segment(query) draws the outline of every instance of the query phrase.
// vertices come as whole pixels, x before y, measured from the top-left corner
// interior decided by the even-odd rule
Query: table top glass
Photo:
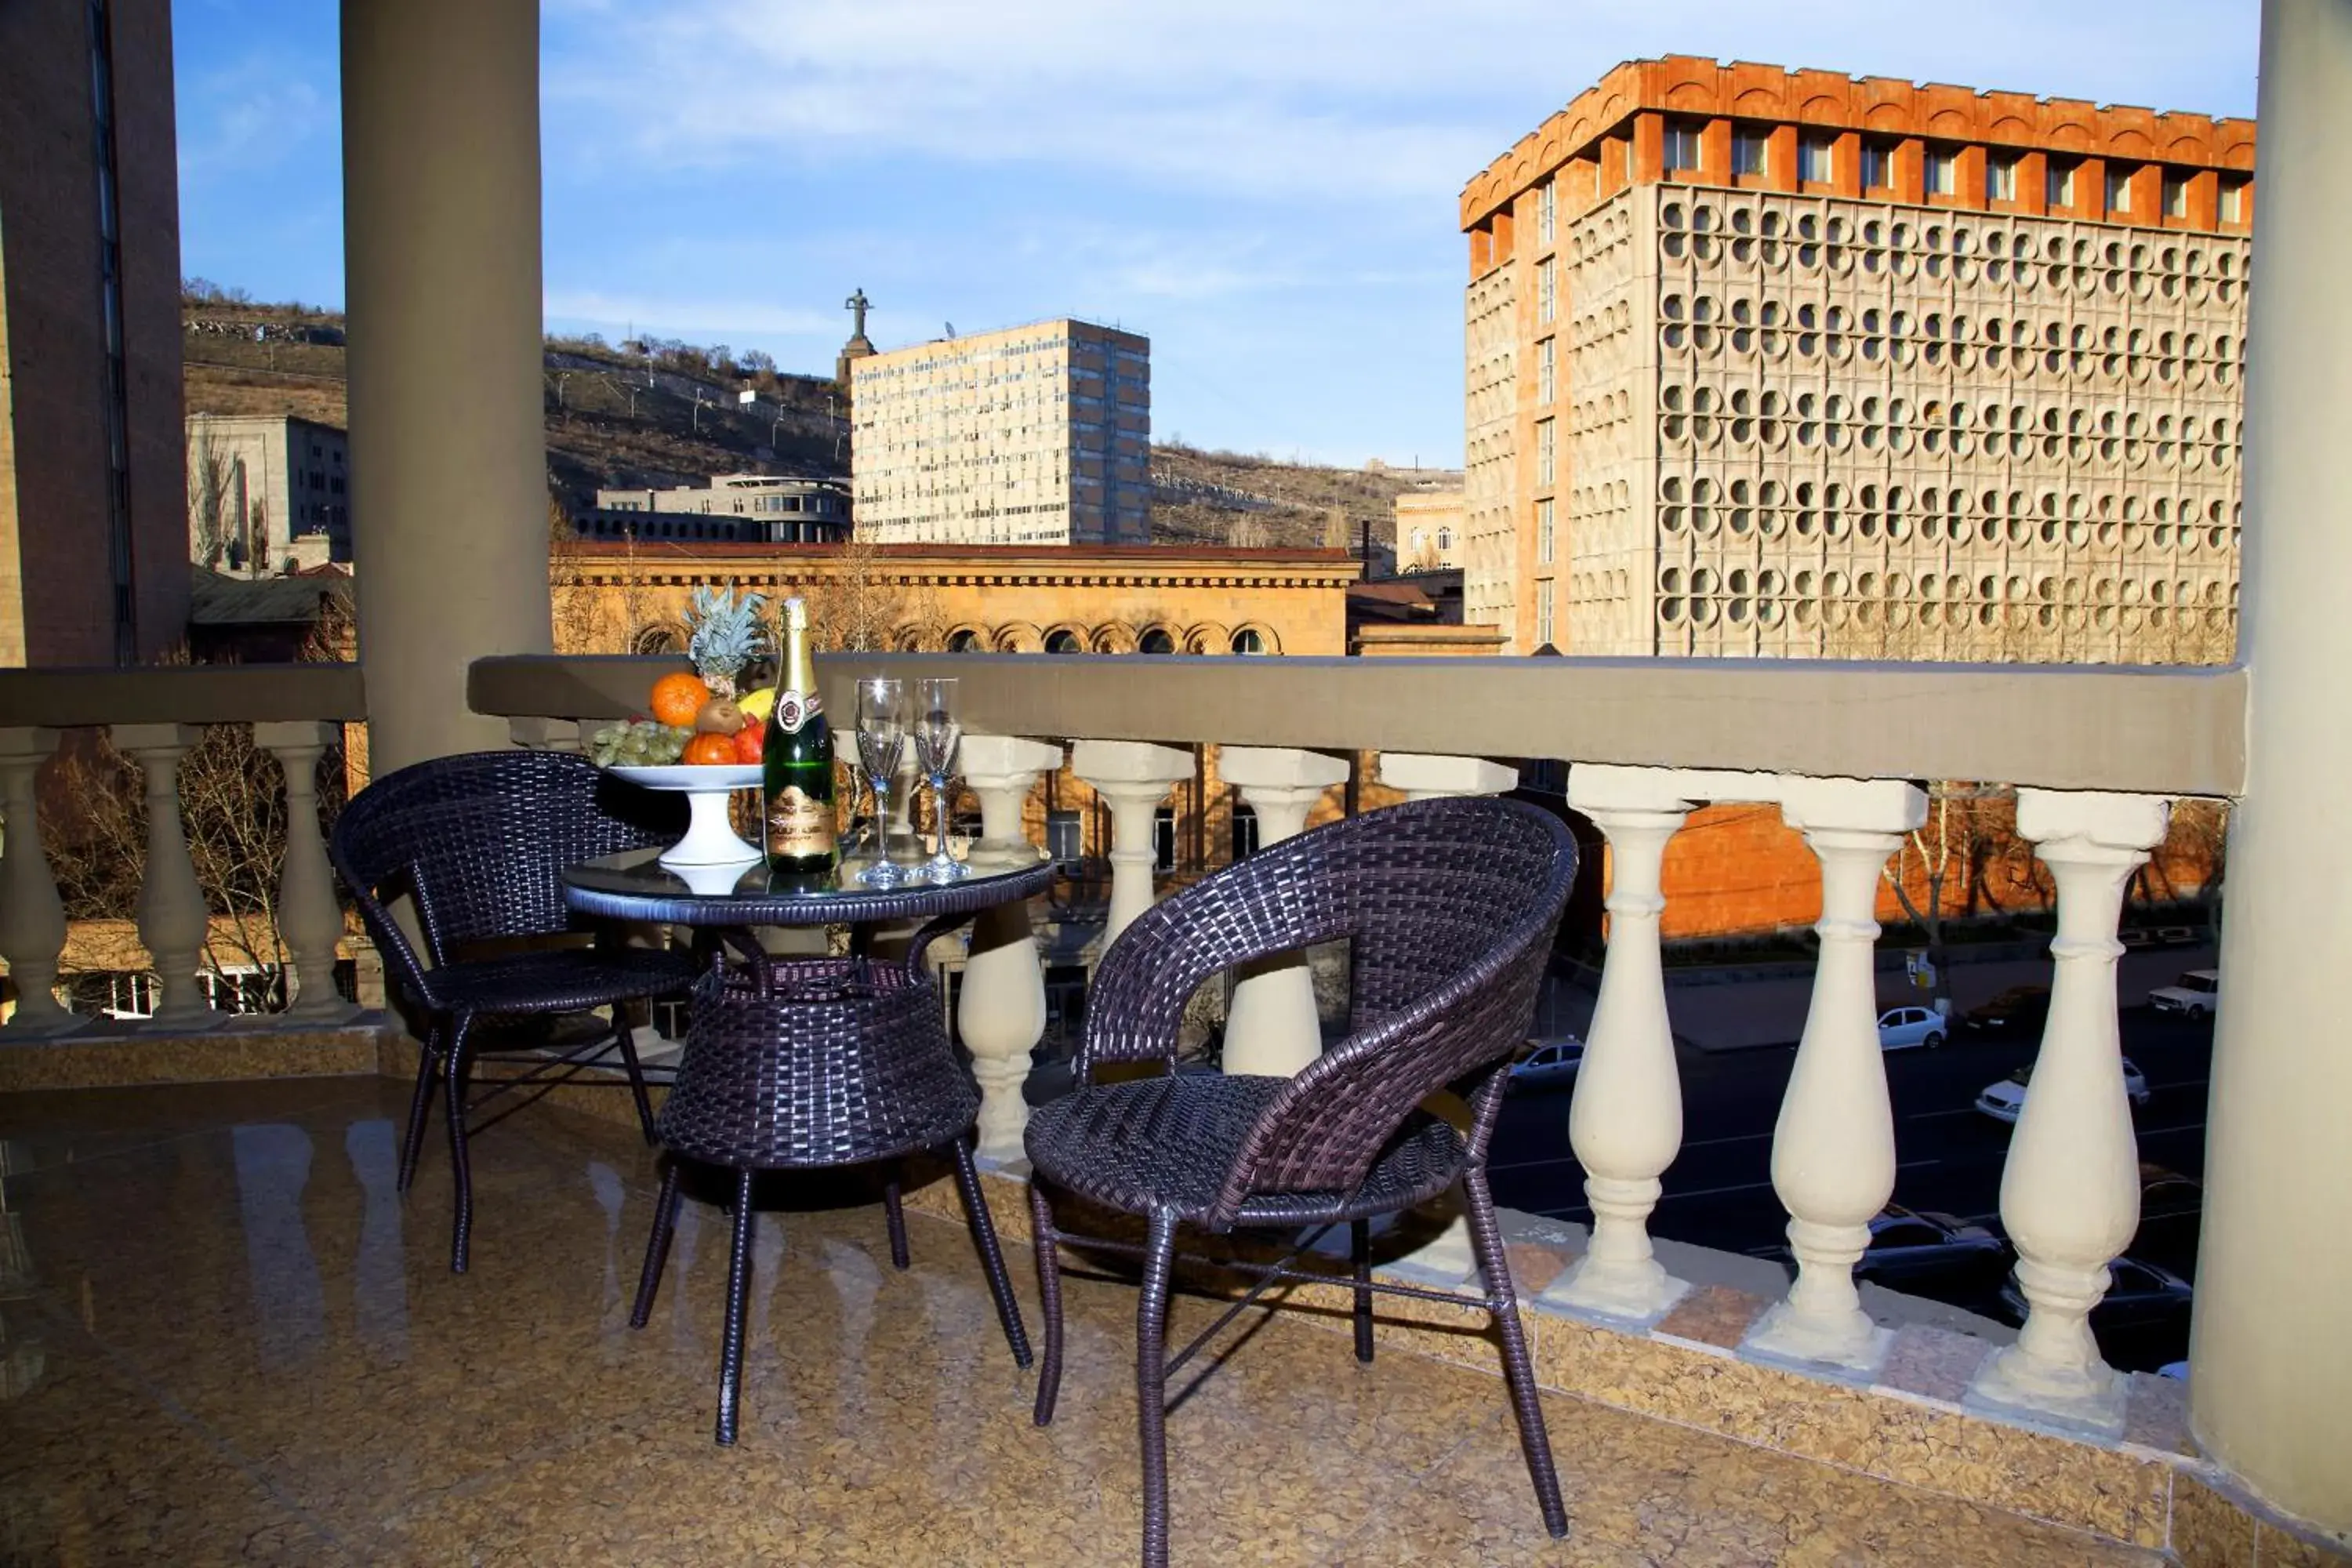
[[[824,873],[772,873],[761,860],[738,868],[672,868],[658,863],[659,849],[649,847],[568,867],[562,875],[566,905],[589,915],[699,926],[804,926],[933,918],[978,910],[1026,899],[1047,890],[1058,871],[1051,860],[991,857],[972,864],[966,879],[945,884],[917,883],[888,889],[864,887],[855,878],[870,862],[857,859]]]

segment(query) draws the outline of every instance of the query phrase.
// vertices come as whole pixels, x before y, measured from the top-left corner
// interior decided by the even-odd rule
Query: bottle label
[[[769,802],[766,827],[767,851],[772,857],[806,858],[830,854],[834,847],[834,823],[829,803],[812,797],[797,785],[788,785]]]
[[[778,693],[773,710],[778,728],[785,734],[797,733],[809,719],[823,711],[821,696],[814,691],[804,694],[795,690],[784,689]]]

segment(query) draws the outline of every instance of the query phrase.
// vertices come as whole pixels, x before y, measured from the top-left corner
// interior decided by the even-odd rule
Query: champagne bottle
[[[829,870],[835,862],[833,741],[818,689],[809,647],[806,604],[800,597],[784,600],[785,657],[776,699],[768,721],[763,751],[764,847],[768,868],[774,872],[803,873]]]

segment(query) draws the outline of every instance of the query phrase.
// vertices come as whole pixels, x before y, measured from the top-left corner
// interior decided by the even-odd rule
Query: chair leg
[[[1507,1378],[1517,1417],[1526,1460],[1548,1531],[1555,1539],[1567,1535],[1567,1520],[1517,1300],[1485,1171],[1475,1163],[1463,1173],[1464,1205],[1475,1256],[1487,1292],[1487,1309],[1500,1333]]]
[[[884,1200],[891,1260],[895,1268],[903,1272],[910,1268],[910,1255],[903,1212],[901,1185],[896,1170],[884,1184]]]
[[[1064,1324],[1057,1237],[1050,1203],[1038,1182],[1033,1177],[1027,1187],[1044,1323],[1044,1352],[1034,1412],[1034,1424],[1040,1426],[1049,1425],[1055,1412],[1063,1364]]]
[[[1177,1219],[1165,1210],[1151,1214],[1138,1310],[1138,1392],[1141,1449],[1143,1535],[1141,1558],[1144,1568],[1168,1568],[1169,1533],[1165,1440],[1165,1336]]]
[[[421,1046],[419,1062],[396,1179],[396,1191],[404,1192],[412,1185],[418,1162],[442,1062],[437,1047],[444,1032],[438,1018],[428,1025],[427,1038]]]
[[[715,1436],[719,1445],[732,1446],[738,1437],[744,1341],[752,1269],[752,1243],[755,1216],[752,1201],[754,1173],[747,1169],[738,1173],[720,1370],[720,1384]]]
[[[634,1099],[645,1141],[650,1146],[657,1145],[658,1138],[647,1087],[628,1023],[625,1002],[614,1002],[610,1010],[615,1037]]]
[[[469,1264],[472,1194],[467,1123],[471,1065],[467,1039],[471,1019],[469,1014],[457,1014],[448,1029],[449,1050],[446,1067],[447,1103],[446,1112],[452,1157],[455,1199],[451,1268],[454,1273],[466,1273]]]
[[[1032,1364],[1033,1355],[1001,1252],[991,1213],[977,1179],[968,1136],[956,1138],[951,1144],[957,1183],[974,1243],[986,1274],[1001,1323],[1017,1366],[1025,1369]]]
[[[1350,1223],[1350,1254],[1353,1275],[1357,1284],[1353,1293],[1354,1353],[1360,1363],[1370,1363],[1374,1359],[1372,1293],[1369,1286],[1371,1272],[1370,1259],[1370,1224],[1366,1219],[1357,1219]]]
[[[629,1321],[631,1329],[643,1329],[648,1321],[671,1244],[680,1196],[680,1165],[674,1158],[665,1167],[662,1184],[656,1200],[653,1226]]]

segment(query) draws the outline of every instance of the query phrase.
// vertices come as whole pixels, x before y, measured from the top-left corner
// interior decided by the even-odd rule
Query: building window
[[[1450,528],[1441,528],[1437,534],[1437,547],[1442,552],[1450,552],[1454,547],[1454,538]]]
[[[1554,559],[1555,542],[1555,521],[1554,501],[1550,497],[1536,500],[1536,539],[1537,561],[1538,564],[1551,564]]]
[[[1066,866],[1077,864],[1083,858],[1083,826],[1080,814],[1075,810],[1052,810],[1047,815],[1045,832],[1048,856],[1056,862]]]
[[[1539,342],[1537,346],[1538,375],[1537,402],[1542,405],[1549,405],[1556,400],[1556,339],[1547,338]]]
[[[2167,218],[2186,219],[2189,216],[2189,175],[2168,172],[2163,175],[2162,189],[2162,215]]]
[[[1862,185],[1866,191],[1879,191],[1892,189],[1892,144],[1883,140],[1873,139],[1864,141],[1862,149]]]
[[[1990,201],[2011,202],[2016,201],[2018,161],[2013,155],[1995,155],[1989,158],[1987,168],[1987,197]]]
[[[1245,804],[1236,804],[1233,809],[1231,824],[1231,839],[1232,859],[1236,862],[1245,859],[1259,849],[1259,825],[1254,808]]]
[[[1154,848],[1153,871],[1160,873],[1172,872],[1176,867],[1177,822],[1174,808],[1161,805],[1155,810],[1153,843]]]
[[[1044,652],[1052,655],[1074,655],[1081,653],[1083,649],[1076,636],[1069,630],[1062,629],[1049,634],[1045,642]]]
[[[1549,579],[1538,580],[1536,585],[1536,637],[1538,647],[1554,645],[1555,639],[1554,600],[1554,582]]]
[[[2045,205],[2053,210],[2068,210],[2074,206],[2075,199],[2075,164],[2069,163],[2064,164],[2053,160],[2047,166],[2045,175]]]
[[[1556,456],[1556,420],[1545,419],[1536,423],[1536,474],[1535,482],[1538,487],[1550,487],[1555,481]]]
[[[2245,182],[2242,180],[2226,180],[2221,183],[2219,193],[2219,215],[2221,221],[2232,224],[2239,224],[2244,222],[2244,202]]]
[[[1764,175],[1768,171],[1768,141],[1766,133],[1759,130],[1740,129],[1734,132],[1732,149],[1733,173],[1737,175]]]
[[[1154,627],[1146,631],[1139,642],[1139,652],[1149,655],[1174,655],[1177,650],[1172,635],[1164,628]]]
[[[1957,154],[1949,149],[1929,149],[1925,157],[1924,188],[1927,195],[1950,197],[1957,195]]]
[[[2116,214],[2128,214],[2131,210],[2131,189],[2133,172],[2109,166],[2105,174],[2105,192],[2106,211]]]
[[[1555,244],[1557,214],[1557,190],[1555,182],[1548,180],[1539,188],[1538,194],[1538,237],[1539,246],[1548,247]]]
[[[1232,653],[1238,655],[1264,655],[1266,651],[1265,642],[1260,633],[1253,629],[1244,628],[1233,634],[1230,645]]]
[[[1834,177],[1833,139],[1824,135],[1808,134],[1801,140],[1799,153],[1800,183],[1826,184],[1832,182]]]
[[[1689,121],[1671,120],[1665,122],[1663,136],[1663,164],[1667,173],[1697,173],[1701,167],[1701,131],[1696,124]]]
[[[1538,265],[1538,319],[1539,322],[1549,323],[1555,320],[1557,313],[1557,274],[1556,258],[1547,258]]]

